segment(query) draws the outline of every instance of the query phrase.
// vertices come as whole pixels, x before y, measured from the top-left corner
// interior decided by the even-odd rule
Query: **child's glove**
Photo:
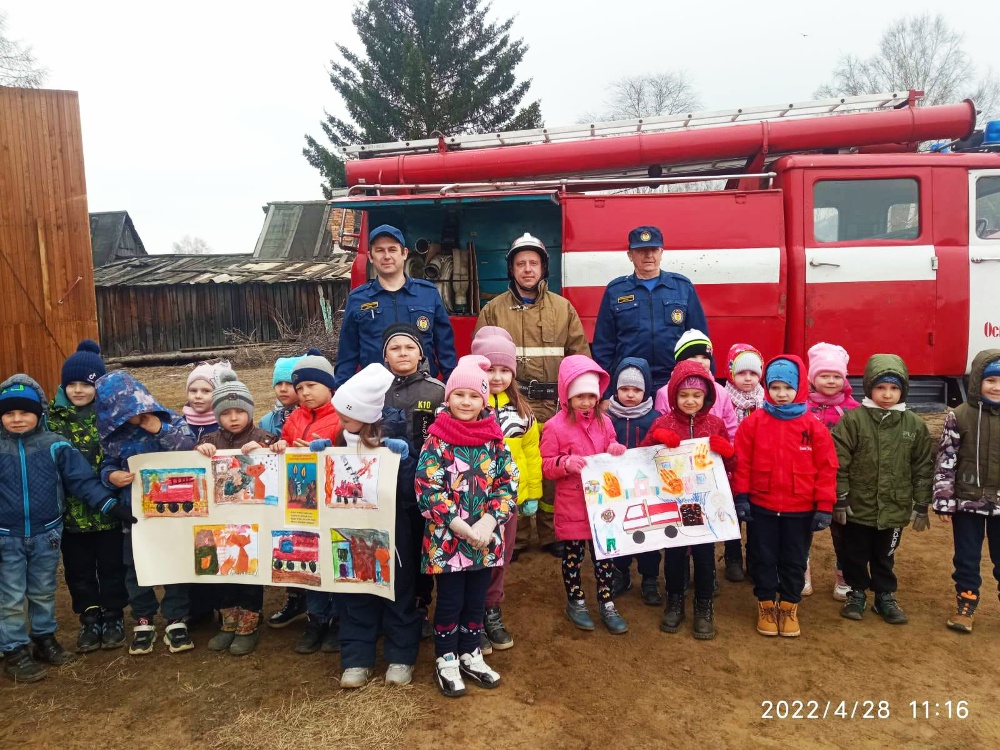
[[[911,515],[911,522],[913,531],[919,532],[927,530],[930,525],[927,508],[927,506],[916,506]]]
[[[734,503],[738,520],[742,522],[748,523],[753,521],[752,512],[750,502],[750,497],[749,493],[740,493],[735,496]]]
[[[309,450],[316,453],[321,452],[326,449],[332,447],[332,440],[323,438],[312,440],[309,444]]]
[[[564,464],[567,472],[573,474],[579,474],[586,465],[586,458],[578,455],[570,455],[565,459]]]
[[[711,435],[709,438],[709,446],[711,450],[725,459],[731,458],[735,452],[734,446],[728,440],[717,435]]]
[[[400,460],[406,460],[409,456],[409,447],[406,441],[398,438],[386,438],[382,441],[384,446],[394,453],[400,456]]]
[[[131,504],[125,504],[120,501],[115,503],[112,507],[107,510],[107,515],[112,518],[120,521],[126,525],[131,525],[137,523],[137,519],[132,514]]]
[[[663,428],[659,428],[653,432],[653,439],[669,448],[677,448],[680,444],[680,438],[676,433],[671,430]]]
[[[833,512],[833,518],[834,522],[840,525],[845,525],[847,522],[848,516],[851,515],[850,504],[847,495],[840,495],[837,499]]]
[[[612,456],[615,457],[621,456],[626,450],[625,446],[619,443],[612,443],[608,448],[607,452]]]
[[[830,524],[832,523],[833,517],[832,513],[821,511],[816,511],[814,514],[811,527],[811,531],[815,533],[829,528]]]
[[[519,514],[530,517],[535,515],[538,509],[539,501],[538,499],[528,499],[519,507]]]

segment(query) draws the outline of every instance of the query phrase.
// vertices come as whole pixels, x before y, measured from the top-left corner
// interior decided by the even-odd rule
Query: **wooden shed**
[[[117,261],[96,269],[95,276],[102,346],[106,357],[225,348],[231,344],[226,331],[237,331],[258,341],[267,342],[279,340],[279,320],[294,327],[315,319],[323,319],[331,326],[334,313],[344,306],[350,286],[350,262],[263,260],[244,255],[154,255]]]
[[[62,363],[82,338],[97,338],[98,332],[79,105],[77,92],[0,87],[0,272],[0,357],[4,377],[22,370],[38,380],[51,397],[58,384]]]

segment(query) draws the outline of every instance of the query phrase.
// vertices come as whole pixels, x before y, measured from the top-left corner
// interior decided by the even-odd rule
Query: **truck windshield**
[[[855,180],[820,180],[814,186],[814,234],[816,242],[838,242],[868,240],[915,240],[920,234],[919,209],[919,185],[916,179],[859,179]]]

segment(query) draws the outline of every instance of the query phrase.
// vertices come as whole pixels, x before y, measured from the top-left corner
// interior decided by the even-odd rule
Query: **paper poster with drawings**
[[[324,494],[327,507],[378,509],[378,496],[377,491],[379,471],[379,457],[376,453],[356,454],[341,453],[335,456],[326,455],[326,478]]]
[[[150,517],[141,512],[132,530],[133,551],[139,584],[153,586],[174,583],[242,583],[281,586],[291,585],[314,590],[345,593],[367,593],[394,599],[396,483],[400,457],[383,448],[359,453],[356,448],[331,448],[319,453],[292,451],[282,454],[255,450],[244,463],[239,451],[218,451],[212,460],[195,451],[145,454],[130,458],[129,469],[139,477],[133,485],[132,508],[142,509],[150,494],[163,499],[163,512],[150,505]],[[333,493],[338,465],[360,476],[362,502],[338,502]],[[269,501],[271,476],[276,478],[277,503]],[[263,500],[260,487],[244,481],[248,477],[264,481]],[[332,488],[328,504],[325,487]]]
[[[617,458],[602,454],[588,458],[586,466],[581,473],[587,510],[598,560],[664,548],[722,541],[739,538],[740,532],[731,491],[721,457],[709,450],[707,438],[683,441],[678,448],[672,449],[662,446],[632,449]]]
[[[212,471],[214,486],[214,502],[219,503],[259,504],[277,505],[284,489],[281,457],[275,453],[264,453],[245,455],[241,453],[225,456],[217,454],[212,460]]]

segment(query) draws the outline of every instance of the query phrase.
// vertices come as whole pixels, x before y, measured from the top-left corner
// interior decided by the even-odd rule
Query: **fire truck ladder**
[[[578,125],[481,134],[445,135],[438,133],[436,137],[406,141],[340,146],[338,150],[345,158],[359,158],[531,144],[548,143],[614,136],[657,133],[707,126],[720,126],[788,118],[855,113],[914,106],[923,95],[922,91],[908,91],[815,100],[793,103],[726,110],[678,114]]]

